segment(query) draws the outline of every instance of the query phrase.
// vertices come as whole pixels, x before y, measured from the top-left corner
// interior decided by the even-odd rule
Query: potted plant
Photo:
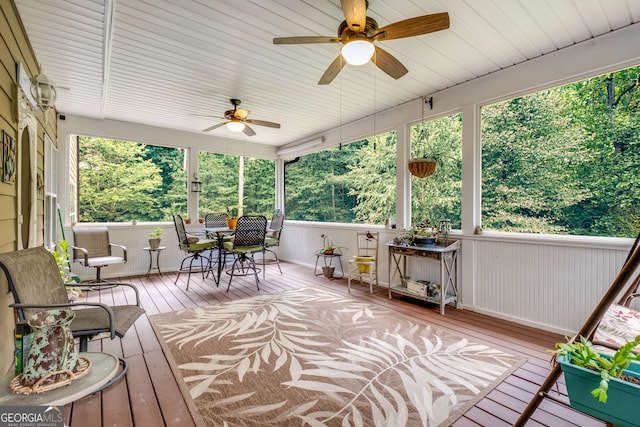
[[[365,242],[366,242],[364,250],[365,253],[354,256],[354,260],[356,261],[356,266],[359,272],[365,274],[370,272],[371,262],[375,261],[375,257],[371,255],[367,255],[370,253],[369,245],[376,240],[374,236],[367,230],[365,237]],[[374,246],[378,243],[376,242]]]
[[[79,287],[73,286],[81,281],[80,277],[70,272],[70,266],[68,248],[68,242],[65,240],[60,240],[57,244],[57,249],[55,249],[51,252],[54,257],[60,273],[60,275],[66,287],[68,297],[70,301],[75,301],[82,295],[82,291]]]
[[[420,225],[412,228],[411,233],[411,244],[418,246],[432,245],[436,243],[437,230],[433,227],[428,226],[424,225]]]
[[[227,209],[228,218],[226,220],[228,228],[232,229],[236,229],[238,219],[240,212],[241,207],[237,206],[228,206]]]
[[[323,241],[323,247],[318,249],[314,251],[314,255],[319,256],[323,256],[342,255],[342,251],[345,247],[338,246],[334,244],[333,240],[330,235],[321,234]],[[335,269],[331,264],[325,257],[325,264],[322,269],[324,276],[328,278],[332,278],[334,273]]]
[[[323,240],[323,247],[315,251],[314,254],[332,255],[335,254],[341,255],[343,249],[347,249],[344,247],[335,245],[331,236],[323,234],[320,235]]]
[[[148,240],[150,248],[152,249],[156,249],[159,247],[163,233],[163,229],[159,227],[150,233],[150,236]]]
[[[640,425],[640,415],[635,409],[635,405],[640,399],[640,362],[640,355],[632,352],[640,343],[640,335],[632,341],[628,342],[617,350],[613,355],[601,354],[593,347],[592,343],[583,337],[576,341],[556,344],[556,349],[550,352],[559,356],[555,359],[561,366],[564,375],[571,406],[575,409],[593,416],[597,418],[622,427]]]
[[[424,104],[430,102],[430,98],[423,97],[422,101],[422,121],[418,129],[418,133],[413,144],[417,150],[416,156],[410,159],[408,163],[408,170],[414,177],[423,178],[430,176],[435,172],[437,165],[436,155],[437,149],[436,150],[437,143],[431,135],[428,125],[425,124],[424,117]]]

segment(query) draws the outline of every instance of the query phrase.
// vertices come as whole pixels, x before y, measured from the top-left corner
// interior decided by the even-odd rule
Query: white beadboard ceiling
[[[636,23],[640,20],[640,0],[370,0],[367,15],[374,18],[380,26],[425,14],[449,12],[450,29],[417,37],[376,42],[402,62],[410,72],[396,81],[371,64],[357,67],[347,65],[330,85],[316,85],[327,67],[339,53],[340,44],[273,45],[273,37],[304,36],[334,36],[344,17],[338,0],[14,0],[31,43],[46,75],[60,88],[56,107],[59,113],[93,118],[117,120],[200,133],[203,129],[222,120],[223,111],[230,109],[229,98],[241,98],[243,108],[251,110],[250,118],[281,123],[281,130],[252,125],[257,134],[250,141],[275,146],[285,145],[447,88]],[[223,126],[210,134],[241,139],[243,134],[232,134]]]

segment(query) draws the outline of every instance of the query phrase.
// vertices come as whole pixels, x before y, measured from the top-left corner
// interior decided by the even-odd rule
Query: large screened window
[[[481,109],[482,131],[482,225],[484,229],[503,231],[574,235],[634,237],[640,227],[640,176],[637,172],[640,168],[640,67],[635,67],[485,106]]]
[[[247,214],[257,214],[264,215],[270,218],[275,208],[275,162],[267,160],[234,155],[217,154],[209,152],[200,152],[198,168],[199,172],[199,178],[202,183],[202,190],[199,194],[199,215],[202,219],[209,213],[219,213],[233,210],[242,205],[241,212]]]
[[[384,224],[387,218],[395,219],[396,177],[396,132],[389,132],[366,139],[303,156],[285,164],[285,194],[287,218],[297,220],[350,223]]]
[[[411,217],[413,226],[432,227],[438,227],[440,219],[450,219],[452,228],[461,228],[461,178],[462,162],[461,158],[462,138],[462,114],[458,113],[453,115],[419,123],[411,127],[411,158],[426,158],[435,160],[436,168],[432,175],[423,178],[412,176],[411,193]]]
[[[80,136],[78,142],[79,218],[81,222],[126,222],[134,220],[143,221],[171,221],[173,213],[187,214],[187,179],[185,150],[118,140]]]

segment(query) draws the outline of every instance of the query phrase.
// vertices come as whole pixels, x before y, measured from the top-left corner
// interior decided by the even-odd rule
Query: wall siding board
[[[30,76],[37,74],[38,70],[38,64],[24,30],[13,1],[4,0],[0,2],[0,120],[1,130],[8,132],[17,140],[17,133],[18,125],[14,110],[17,85],[16,80],[17,63],[22,63]],[[17,249],[17,185],[11,185],[0,182],[0,249],[0,253]],[[13,311],[8,307],[13,301],[7,292],[6,281],[3,277],[0,281],[1,290],[0,295],[0,372],[6,372],[12,364],[13,358],[13,332],[14,318]],[[39,172],[42,172],[44,161],[43,135],[45,131],[53,141],[57,140],[55,120],[55,111],[50,111],[47,124],[40,113],[38,118],[37,163]],[[37,195],[38,242],[42,243],[43,206],[43,196]]]

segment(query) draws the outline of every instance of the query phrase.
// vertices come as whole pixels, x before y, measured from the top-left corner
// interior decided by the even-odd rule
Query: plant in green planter
[[[609,356],[601,354],[594,349],[592,343],[582,336],[579,341],[556,344],[556,350],[550,352],[554,354],[566,356],[572,364],[594,371],[600,376],[599,386],[592,390],[591,394],[601,402],[606,403],[608,399],[609,382],[612,378],[629,379],[623,371],[630,367],[631,362],[640,360],[640,354],[633,353],[633,349],[640,344],[640,334],[634,341],[628,342],[617,350],[613,356]]]
[[[571,407],[582,412],[621,427],[638,427],[640,423],[640,414],[636,408],[640,398],[640,369],[639,356],[633,353],[633,349],[640,343],[640,335],[632,341],[625,344],[612,356],[600,354],[589,341],[582,337],[575,342],[560,343],[556,344],[556,350],[551,352],[559,356],[555,359],[561,366],[564,376]]]

